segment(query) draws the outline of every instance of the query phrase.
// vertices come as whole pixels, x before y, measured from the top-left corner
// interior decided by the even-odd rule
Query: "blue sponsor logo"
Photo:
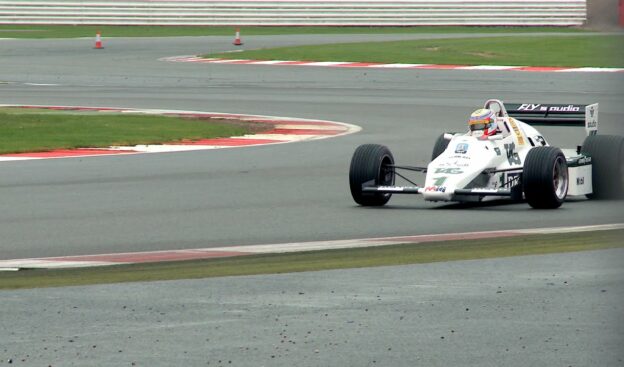
[[[466,154],[468,150],[469,146],[469,144],[465,143],[460,143],[456,146],[455,153],[458,154]]]

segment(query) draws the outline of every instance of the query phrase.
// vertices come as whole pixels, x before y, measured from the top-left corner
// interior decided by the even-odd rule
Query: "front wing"
[[[489,196],[512,197],[512,189],[499,189],[477,188],[472,189],[458,189],[445,191],[445,194],[453,195],[472,196],[482,197]],[[374,193],[406,194],[422,194],[426,192],[428,188],[415,186],[370,186],[361,188],[363,192]]]

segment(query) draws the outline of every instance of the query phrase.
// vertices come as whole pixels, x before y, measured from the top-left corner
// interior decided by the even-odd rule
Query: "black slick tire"
[[[581,153],[592,158],[592,181],[593,193],[586,196],[591,199],[620,199],[624,197],[624,137],[613,135],[593,135],[587,137],[584,141],[581,148]]]
[[[391,193],[370,193],[362,191],[363,185],[372,186],[390,186],[394,185],[395,176],[393,167],[394,159],[391,152],[386,146],[375,144],[366,144],[358,147],[354,153],[351,161],[349,175],[349,181],[351,194],[355,202],[363,206],[381,206],[387,203],[391,197]]]
[[[561,206],[566,197],[569,183],[568,169],[565,157],[560,149],[552,146],[545,146],[531,149],[527,155],[525,160],[522,178],[522,187],[526,200],[531,207],[538,209],[554,209]]]

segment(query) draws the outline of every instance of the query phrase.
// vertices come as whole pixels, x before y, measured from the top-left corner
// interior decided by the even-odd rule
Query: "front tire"
[[[531,207],[538,209],[553,209],[561,206],[567,195],[569,183],[568,169],[565,157],[560,149],[552,146],[545,146],[531,149],[527,155],[525,160],[522,179],[522,185],[526,200]]]
[[[363,206],[382,206],[386,204],[391,197],[390,193],[366,193],[362,191],[363,185],[372,186],[390,186],[394,185],[395,178],[394,167],[394,159],[391,152],[386,146],[374,144],[366,144],[358,147],[354,153],[350,164],[349,179],[351,194],[355,202]]]
[[[612,135],[593,135],[587,137],[584,141],[581,149],[581,153],[592,158],[592,179],[593,193],[586,196],[591,199],[615,199],[624,197],[624,137]]]

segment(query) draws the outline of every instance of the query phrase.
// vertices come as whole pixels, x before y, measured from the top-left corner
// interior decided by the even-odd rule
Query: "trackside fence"
[[[67,0],[16,0],[10,1],[0,0],[0,24],[60,24],[83,25],[156,25],[305,26],[421,26],[425,25],[526,26],[575,26],[584,24],[587,17],[587,0],[402,0],[395,1],[383,0],[358,1],[354,0],[330,1],[322,0],[276,0],[272,1],[256,0],[209,1],[197,0],[104,1],[98,0],[71,1]]]

